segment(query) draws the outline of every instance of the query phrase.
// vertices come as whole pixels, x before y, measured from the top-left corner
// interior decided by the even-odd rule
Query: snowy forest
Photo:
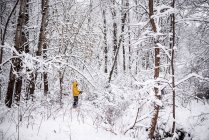
[[[203,0],[0,0],[0,140],[112,140],[209,140],[209,0]],[[74,81],[77,89],[79,95],[74,95]],[[74,108],[75,97],[77,97],[77,103]]]

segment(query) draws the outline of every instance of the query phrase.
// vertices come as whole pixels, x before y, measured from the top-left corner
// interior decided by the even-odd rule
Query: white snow
[[[20,140],[70,140],[126,140],[133,140],[130,137],[118,134],[117,135],[110,131],[99,127],[93,124],[92,120],[89,120],[90,116],[82,116],[85,114],[79,108],[73,109],[68,105],[62,108],[56,107],[50,110],[51,114],[46,115],[49,110],[47,109],[40,108],[31,112],[31,114],[23,114],[23,118],[20,123],[19,132],[19,136]],[[0,132],[3,135],[0,135],[0,139],[18,139],[18,133],[17,110],[11,109],[8,112],[6,108],[2,107],[5,112],[2,112],[0,118],[4,121],[0,126]],[[7,112],[8,114],[12,114],[15,116],[6,116]]]

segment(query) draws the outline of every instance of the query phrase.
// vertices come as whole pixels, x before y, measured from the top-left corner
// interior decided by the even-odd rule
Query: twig
[[[129,130],[134,128],[137,122],[137,120],[140,108],[138,108],[136,117],[133,125],[123,133],[126,134]]]

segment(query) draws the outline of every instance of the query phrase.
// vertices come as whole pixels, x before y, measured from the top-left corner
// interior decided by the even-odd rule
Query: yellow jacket
[[[73,82],[72,89],[73,96],[78,96],[80,94],[80,90],[79,92],[77,85],[79,84],[76,82],[77,81]]]

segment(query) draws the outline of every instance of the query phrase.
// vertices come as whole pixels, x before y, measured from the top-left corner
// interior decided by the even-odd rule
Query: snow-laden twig
[[[67,66],[72,69],[76,71],[77,72],[82,76],[95,88],[97,87],[83,74],[80,70],[79,70],[73,66],[66,63],[64,63],[60,61],[57,61],[57,60],[52,63],[54,63],[54,67],[57,67],[55,63],[61,63],[66,66]]]
[[[209,23],[209,19],[199,18],[185,18],[177,20],[176,21],[177,25],[179,23],[190,21],[202,22]]]
[[[89,69],[85,64],[78,56],[72,55],[67,55],[69,56],[64,55],[60,57],[73,57],[81,62],[86,68],[88,72],[92,78],[93,80],[94,78],[91,73]],[[98,76],[98,72],[97,74],[95,70],[95,72]],[[91,68],[93,69],[92,66]]]
[[[167,16],[171,14],[175,13],[175,9],[170,6],[165,5],[162,5],[158,6],[154,9],[156,9],[156,14],[151,17],[153,18],[158,18]]]
[[[159,43],[155,44],[165,52],[169,59],[170,61],[171,59],[170,53],[165,49],[167,48]]]
[[[19,58],[21,57],[19,56],[14,56],[10,58],[9,58],[0,64],[0,68],[1,67],[10,61],[12,60],[10,59]]]
[[[209,78],[205,78],[195,73],[192,73],[186,76],[186,77],[182,79],[175,83],[177,84],[175,84],[176,86],[189,79],[193,77],[194,77],[204,80],[209,81]]]

